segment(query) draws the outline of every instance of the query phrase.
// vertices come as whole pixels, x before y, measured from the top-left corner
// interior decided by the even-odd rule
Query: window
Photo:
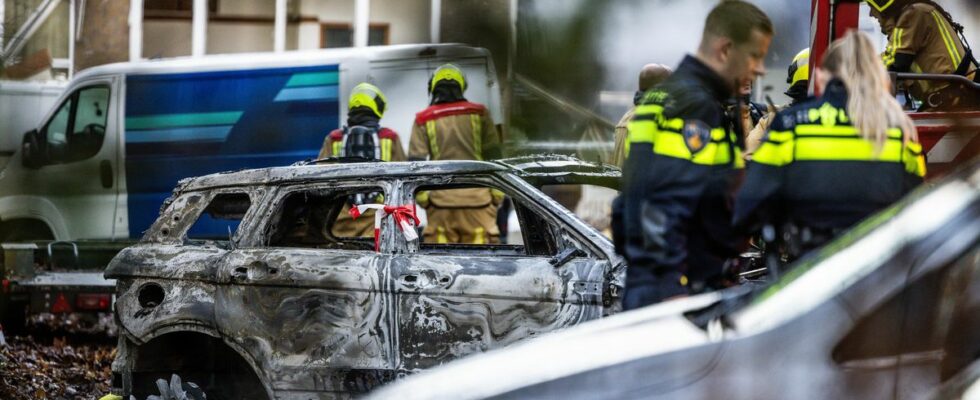
[[[70,161],[85,159],[95,155],[101,147],[105,134],[108,111],[109,89],[105,87],[97,87],[80,91],[77,98],[77,104],[74,119],[72,133],[69,139],[70,153],[69,157]]]
[[[72,94],[62,105],[44,128],[45,141],[47,153],[47,162],[52,164],[73,162],[83,160],[94,156],[101,148],[105,133],[108,117],[109,87],[97,86],[82,89]]]
[[[70,114],[73,103],[73,97],[67,100],[55,114],[44,129],[46,141],[47,157],[50,160],[63,160],[68,149],[67,138],[67,133],[69,130]]]
[[[144,11],[181,11],[192,12],[194,0],[144,0]],[[208,9],[210,13],[216,13],[218,0],[208,0]]]
[[[383,204],[383,188],[356,188],[340,191],[319,190],[299,191],[287,194],[267,230],[268,245],[275,247],[294,247],[355,250],[374,250],[374,211],[370,210],[354,219],[349,212],[352,204]]]
[[[230,241],[234,236],[251,204],[251,198],[245,193],[222,193],[216,195],[202,212],[187,232],[187,239],[192,242],[197,241]]]
[[[420,187],[415,193],[416,202],[426,210],[427,222],[422,238],[421,251],[432,253],[443,252],[447,250],[462,251],[470,250],[481,251],[485,250],[497,252],[501,255],[556,255],[559,246],[557,228],[519,197],[513,196],[495,187],[482,184],[456,184],[452,185],[428,185]]]
[[[353,29],[350,24],[336,23],[323,23],[321,26],[321,48],[353,47],[354,42]],[[372,46],[389,44],[389,24],[369,24],[368,45]]]

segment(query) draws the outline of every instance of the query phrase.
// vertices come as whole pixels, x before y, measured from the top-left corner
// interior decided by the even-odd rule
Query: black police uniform
[[[722,103],[732,95],[730,84],[694,57],[687,56],[676,70],[666,81],[647,92],[629,127],[628,156],[624,168],[624,192],[614,203],[614,238],[629,264],[623,305],[626,310],[658,302],[666,298],[687,293],[686,280],[703,281],[719,275],[724,261],[736,253],[736,237],[731,226],[731,196],[738,170],[743,167],[741,152]]]
[[[848,96],[842,81],[832,80],[821,97],[810,99],[777,114],[768,134],[754,155],[746,173],[745,181],[737,196],[734,221],[737,226],[753,231],[768,222],[778,227],[791,225],[810,238],[800,245],[806,250],[822,245],[836,234],[901,198],[921,182],[925,172],[925,163],[920,143],[906,141],[900,128],[888,129],[886,142],[877,154],[873,143],[863,138],[852,124],[846,111]]]

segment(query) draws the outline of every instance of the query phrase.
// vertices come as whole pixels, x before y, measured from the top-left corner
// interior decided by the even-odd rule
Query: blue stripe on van
[[[337,64],[311,67],[126,76],[126,176],[130,237],[137,238],[157,218],[162,201],[170,194],[179,179],[224,171],[287,165],[316,156],[326,134],[339,126],[339,105],[334,85],[332,98],[325,89],[316,89],[317,96],[309,96],[301,101],[275,101],[282,91],[298,89],[325,88],[330,86],[303,86],[285,89],[288,83],[323,81],[324,76],[339,73]],[[228,233],[215,231],[202,234],[224,235]],[[226,119],[234,115],[229,113],[240,113],[232,122]],[[206,115],[208,122],[198,124]],[[294,78],[298,74],[307,74],[300,78]]]
[[[278,102],[304,100],[336,100],[338,97],[338,86],[314,86],[311,87],[285,88],[278,93],[274,101]]]
[[[208,126],[166,129],[144,130],[127,130],[127,143],[148,143],[171,142],[202,141],[213,141],[224,142],[234,126],[227,125],[225,126]]]

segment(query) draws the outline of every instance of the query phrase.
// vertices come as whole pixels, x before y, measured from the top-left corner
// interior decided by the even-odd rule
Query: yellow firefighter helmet
[[[809,80],[809,69],[810,49],[806,48],[799,52],[794,58],[788,69],[787,83],[792,86],[800,82]]]
[[[449,81],[458,83],[461,89],[465,91],[467,87],[466,82],[465,75],[460,68],[453,64],[444,64],[436,69],[430,79],[428,87],[429,94],[433,91],[438,83],[444,81]]]
[[[380,89],[373,85],[368,83],[360,83],[353,88],[348,103],[348,111],[352,110],[357,107],[366,107],[373,111],[380,119],[383,115],[386,107],[387,101]]]

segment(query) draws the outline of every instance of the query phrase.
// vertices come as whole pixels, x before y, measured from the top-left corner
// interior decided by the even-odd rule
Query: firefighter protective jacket
[[[976,72],[966,47],[948,19],[935,6],[925,3],[914,3],[903,8],[894,27],[889,33],[888,44],[882,58],[889,70],[899,72],[909,72],[939,74],[960,74],[972,80]],[[910,88],[913,96],[925,100],[927,95],[948,86],[949,82],[917,81]]]
[[[488,111],[483,105],[464,101],[456,102],[433,105],[416,115],[410,140],[409,156],[410,160],[480,160],[496,158],[501,141]]]
[[[501,140],[487,109],[484,105],[463,101],[431,105],[416,116],[409,145],[409,160],[490,160],[498,157]],[[446,190],[420,194],[416,200],[424,206],[434,205],[445,208],[482,208],[502,200],[502,194],[497,194],[487,189],[463,189],[450,191]]]
[[[738,240],[730,226],[732,189],[739,170],[744,167],[741,152],[722,103],[731,96],[731,85],[694,57],[687,56],[675,72],[666,81],[647,92],[630,125],[622,196],[614,203],[615,235],[622,236],[622,240],[617,238],[631,269],[648,269],[632,276],[659,276],[669,273],[684,272],[692,279],[707,279],[720,273],[723,261],[735,254]]]
[[[822,97],[809,100],[778,113],[769,132],[748,166],[745,181],[736,199],[735,224],[753,229],[768,221],[777,224],[789,223],[825,231],[837,231],[848,227],[899,199],[921,182],[925,172],[925,163],[920,144],[906,139],[901,129],[894,128],[887,130],[887,139],[879,151],[871,141],[864,139],[851,123],[846,110],[848,96],[842,81],[831,80]]]

